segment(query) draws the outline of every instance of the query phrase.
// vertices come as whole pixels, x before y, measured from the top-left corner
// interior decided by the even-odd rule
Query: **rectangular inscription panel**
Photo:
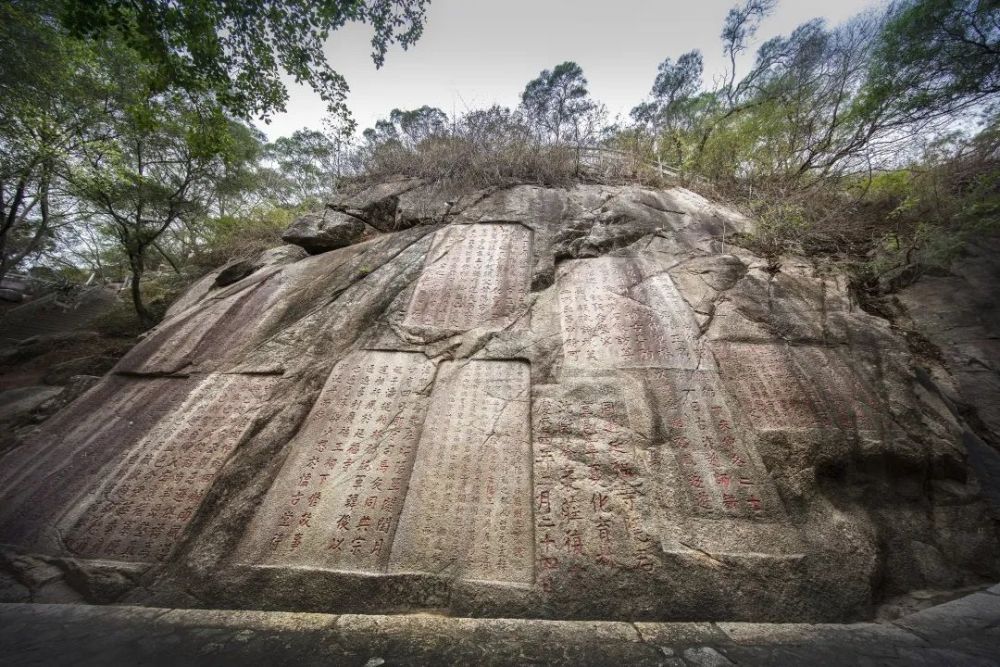
[[[66,544],[71,552],[81,557],[146,562],[165,559],[206,495],[219,472],[268,399],[279,379],[236,375],[212,375],[199,384],[181,405],[157,423],[106,477],[106,482],[67,532]]]
[[[817,347],[787,348],[781,345],[741,343],[717,343],[713,349],[723,380],[750,423],[759,430],[775,430],[830,427],[853,430],[876,430],[877,397],[858,376],[856,371],[832,351]]]
[[[665,457],[674,461],[666,472],[670,479],[666,486],[672,510],[679,510],[687,516],[749,520],[775,520],[785,516],[772,484],[758,457],[739,430],[714,373],[686,373],[652,370],[646,376],[660,409],[668,446]]]
[[[541,589],[549,594],[591,588],[597,580],[613,581],[618,586],[631,575],[642,579],[660,566],[655,522],[650,515],[650,466],[631,429],[623,391],[612,381],[581,381],[538,387],[533,406],[534,460],[534,503],[537,581]]]
[[[352,354],[336,365],[299,435],[290,445],[289,456],[264,500],[241,548],[243,561],[254,564],[305,565],[339,570],[384,572],[403,501],[406,496],[416,446],[427,403],[426,395],[434,376],[434,366],[422,354],[366,351]]]
[[[523,302],[530,287],[531,231],[519,224],[476,224],[451,226],[436,233],[435,240],[417,284],[403,325],[431,327],[449,330],[465,330],[483,326],[513,314]]]
[[[49,420],[29,438],[28,443],[3,457],[0,471],[0,542],[19,545],[43,552],[61,552],[63,547],[59,525],[67,511],[84,503],[88,494],[100,487],[109,467],[114,467],[155,424],[181,405],[196,384],[195,380],[174,378],[134,379],[111,375],[105,378],[83,396]]]
[[[663,521],[661,534],[665,551],[684,553],[698,552],[784,557],[802,550],[796,531],[790,523],[774,482],[765,467],[748,432],[740,428],[716,372],[652,369],[643,372],[647,395],[654,397],[664,442],[657,447]]]
[[[393,548],[390,570],[398,572],[431,572],[468,579],[528,583],[532,582],[531,515],[531,456],[529,434],[530,394],[529,365],[519,361],[473,361],[443,364],[434,391],[410,485]]]
[[[697,337],[699,329],[690,309],[668,275],[642,260],[631,258],[601,257],[567,262],[559,275],[559,297],[566,367],[572,368],[662,367],[675,368],[696,368],[700,362]]]

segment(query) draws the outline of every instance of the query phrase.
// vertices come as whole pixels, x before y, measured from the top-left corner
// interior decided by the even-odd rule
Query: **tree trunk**
[[[7,242],[18,219],[22,203],[24,202],[26,189],[28,183],[27,176],[23,176],[18,180],[18,184],[6,211],[1,209],[2,217],[0,221],[0,281],[5,276],[7,272],[13,265],[12,258],[8,256]]]
[[[150,328],[156,324],[156,319],[152,312],[147,308],[143,302],[140,288],[140,284],[144,269],[144,250],[129,251],[129,260],[132,278],[130,287],[133,304],[137,314],[144,328]]]

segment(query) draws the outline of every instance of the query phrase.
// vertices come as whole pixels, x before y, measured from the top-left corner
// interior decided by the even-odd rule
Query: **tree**
[[[399,130],[394,123],[386,119],[379,119],[376,123],[374,128],[367,128],[363,131],[362,135],[370,147],[392,143],[400,144],[402,143]]]
[[[397,129],[399,134],[405,137],[411,146],[416,145],[421,141],[432,136],[445,134],[447,128],[448,118],[445,112],[438,108],[425,105],[419,108],[406,111],[394,108],[390,113],[389,120]]]
[[[338,174],[338,148],[336,142],[320,131],[304,129],[294,132],[290,137],[281,137],[266,146],[264,150],[264,159],[274,165],[275,182],[270,188],[275,199],[284,206],[299,206],[305,203],[319,201],[334,191]]]
[[[330,33],[350,22],[363,22],[373,26],[372,59],[380,67],[390,46],[399,43],[404,49],[416,42],[422,32],[427,0],[251,0],[206,2],[202,0],[59,0],[59,19],[73,35],[98,42],[117,37],[140,55],[149,66],[150,80],[155,93],[177,88],[216,101],[228,112],[240,118],[265,117],[284,110],[289,95],[281,77],[282,73],[315,89],[334,114],[343,115],[347,112],[344,102],[348,87],[343,77],[329,66],[323,48]]]
[[[22,0],[0,5],[0,40],[6,47],[0,51],[0,277],[38,254],[65,219],[61,206],[60,188],[67,158],[78,143],[80,129],[92,123],[102,112],[99,104],[101,85],[97,71],[97,56],[93,50],[66,37],[44,17],[49,4],[41,0]]]
[[[445,112],[438,108],[426,105],[410,110],[393,109],[387,119],[381,119],[376,122],[375,127],[366,129],[363,135],[370,146],[396,143],[412,148],[428,137],[444,135],[447,131],[448,118]]]
[[[266,136],[256,129],[230,119],[228,125],[227,131],[219,135],[225,144],[216,163],[216,170],[210,181],[213,202],[214,214],[220,217],[237,214],[245,214],[260,203],[259,195],[262,188],[260,164],[266,155]]]
[[[817,179],[843,172],[845,168],[855,167],[874,156],[873,149],[879,141],[889,141],[892,133],[902,128],[886,117],[873,124],[858,109],[859,95],[865,85],[872,44],[877,40],[882,23],[880,15],[868,11],[830,30],[820,18],[802,24],[789,35],[771,38],[759,47],[752,69],[735,85],[734,105],[728,106],[729,96],[723,96],[716,114],[706,120],[697,156],[699,170],[714,177],[754,178],[759,173],[797,187],[813,184]]]
[[[680,56],[675,64],[671,58],[666,58],[658,67],[657,75],[654,81],[649,98],[632,109],[630,115],[636,122],[649,127],[657,127],[664,125],[671,127],[679,109],[698,92],[702,85],[703,59],[700,51],[694,50]]]
[[[777,0],[745,0],[743,4],[730,9],[724,22],[721,34],[724,54],[729,60],[728,76],[723,88],[724,94],[730,106],[735,105],[747,79],[752,77],[744,78],[740,86],[736,85],[736,57],[746,49],[750,39],[755,35],[761,21],[772,12],[777,4]]]
[[[891,113],[916,121],[960,111],[993,99],[1000,93],[1000,4],[995,0],[902,0],[890,8],[885,26],[880,35],[871,61],[870,75],[864,100],[867,114]]]
[[[108,112],[104,120],[88,128],[86,138],[68,176],[72,192],[90,207],[91,217],[103,220],[112,231],[127,257],[131,276],[131,295],[136,312],[145,326],[154,325],[156,318],[143,301],[141,284],[151,252],[156,252],[177,266],[159,241],[168,230],[187,220],[193,220],[208,214],[214,200],[218,174],[236,143],[233,139],[233,125],[213,103],[179,93],[152,94],[134,83],[143,77],[135,72],[144,68],[127,48],[117,50],[116,68],[108,72],[111,81],[117,82],[106,101]]]
[[[691,99],[699,90],[702,84],[703,61],[700,51],[694,50],[680,56],[675,64],[671,58],[666,58],[658,67],[658,71],[651,92],[650,100],[645,101],[631,110],[630,114],[634,121],[654,133],[653,150],[657,151],[657,135],[662,127],[674,148],[674,162],[679,165],[683,159],[683,147],[678,131],[681,118],[685,115]]]
[[[677,103],[691,97],[700,89],[703,70],[703,59],[700,51],[694,50],[680,56],[675,65],[669,57],[658,66],[658,72],[651,92],[652,98],[662,106],[667,111]]]
[[[521,103],[527,117],[538,130],[540,134],[548,134],[554,142],[559,142],[569,133],[578,132],[579,124],[596,105],[589,97],[588,84],[581,67],[574,62],[567,61],[550,70],[543,70],[538,77],[528,83],[521,95]]]

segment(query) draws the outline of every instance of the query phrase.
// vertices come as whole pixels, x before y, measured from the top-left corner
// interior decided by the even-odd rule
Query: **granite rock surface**
[[[344,247],[356,242],[365,234],[366,226],[360,219],[343,213],[327,210],[317,213],[309,213],[302,216],[291,225],[282,235],[282,239],[288,243],[300,246],[311,254],[317,254]]]
[[[638,621],[843,621],[870,618],[881,601],[919,590],[949,590],[996,581],[1000,574],[993,436],[988,415],[973,421],[960,372],[915,346],[892,322],[860,309],[845,277],[833,268],[793,256],[771,263],[731,243],[752,221],[681,188],[659,191],[633,186],[519,187],[459,194],[413,179],[379,184],[331,203],[328,215],[349,217],[371,231],[368,239],[308,257],[293,252],[200,281],[112,372],[0,459],[0,569],[12,601],[113,601],[164,607],[212,607],[343,613],[427,612],[447,615]]]

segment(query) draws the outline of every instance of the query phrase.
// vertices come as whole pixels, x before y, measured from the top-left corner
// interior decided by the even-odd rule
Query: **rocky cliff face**
[[[751,222],[688,191],[581,185],[564,191],[529,186],[459,195],[416,181],[396,181],[359,191],[289,231],[313,256],[292,245],[203,278],[109,375],[0,461],[0,527],[7,596],[174,605],[355,612],[433,611],[464,615],[638,619],[846,620],[869,616],[883,600],[918,589],[954,589],[1000,577],[996,512],[987,499],[998,484],[990,424],[973,420],[947,367],[885,320],[859,309],[842,274],[796,258],[772,265],[731,243]]]

